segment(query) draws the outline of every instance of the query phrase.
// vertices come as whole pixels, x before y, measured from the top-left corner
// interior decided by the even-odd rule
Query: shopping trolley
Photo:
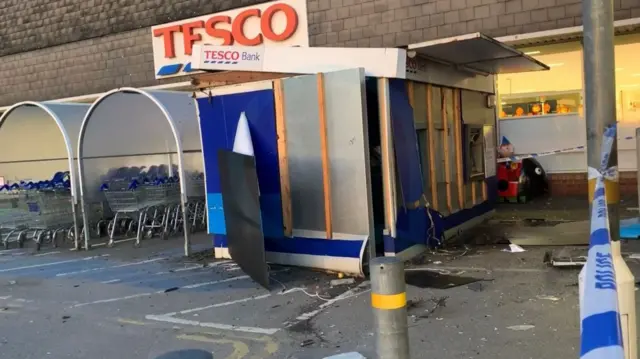
[[[188,195],[187,204],[187,214],[188,214],[191,227],[190,227],[193,232],[206,228],[206,204],[205,195],[206,197],[204,174],[198,174],[187,180],[187,191]]]
[[[49,242],[56,248],[61,237],[66,235],[73,226],[75,221],[73,207],[73,200],[70,191],[45,190],[47,189],[28,194],[25,198],[29,213],[27,226],[30,236],[27,236],[36,243],[36,250],[40,249],[42,244]]]
[[[180,202],[180,191],[179,184],[176,178],[158,178],[152,182],[135,179],[130,182],[127,187],[123,189],[125,181],[105,183],[101,189],[110,208],[114,215],[109,224],[109,239],[108,246],[113,246],[117,230],[122,228],[122,223],[127,223],[127,232],[132,232],[135,228],[136,234],[134,246],[138,247],[143,236],[150,238],[158,232],[163,239],[167,239],[170,233],[170,226],[172,221],[175,204]]]
[[[74,227],[74,219],[73,202],[70,190],[70,172],[58,172],[49,180],[35,182],[31,181],[27,182],[22,181],[0,187],[0,233],[0,237],[5,248],[12,242],[18,242],[19,247],[23,246],[25,240],[32,239],[36,242],[36,249],[40,249],[41,245],[46,241],[51,241],[53,245],[57,247],[57,242],[60,236],[64,236],[67,231]]]
[[[18,242],[20,247],[22,247],[27,234],[28,224],[30,221],[30,214],[25,206],[20,206],[20,197],[26,195],[23,193],[19,193],[16,191],[8,192],[3,188],[0,194],[0,239],[5,249],[9,249],[9,244],[13,242]]]

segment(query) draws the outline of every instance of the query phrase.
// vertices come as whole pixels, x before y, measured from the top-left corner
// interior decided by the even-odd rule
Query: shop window
[[[579,42],[568,43],[520,49],[525,53],[548,65],[550,70],[544,71],[497,75],[497,82],[499,109],[499,119],[505,119],[518,118],[531,116],[558,115],[581,113],[583,108],[582,93],[583,82],[582,69],[582,48]]]
[[[616,89],[617,117],[619,122],[635,125],[640,123],[640,63],[638,60],[638,54],[640,54],[640,34],[634,34],[630,35],[616,36],[615,41],[615,67]]]

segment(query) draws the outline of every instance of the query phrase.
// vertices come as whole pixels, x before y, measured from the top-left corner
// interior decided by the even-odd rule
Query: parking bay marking
[[[161,258],[157,258],[136,262],[126,263],[118,265],[95,268],[86,269],[78,271],[71,272],[61,273],[56,274],[56,277],[61,277],[74,275],[105,270],[128,267],[133,266],[146,264],[155,262],[168,259],[161,256]]]
[[[223,330],[256,334],[261,334],[272,335],[283,328],[265,328],[233,325],[221,323],[203,322],[193,320],[178,318],[175,316],[193,313],[193,312],[222,307],[270,297],[272,293],[268,293],[263,295],[245,298],[211,305],[158,315],[147,315],[144,319],[162,322],[180,325],[186,325]],[[370,284],[367,280],[356,287],[346,291],[332,299],[326,301],[320,305],[314,310],[300,315],[293,321],[285,323],[285,328],[290,327],[298,323],[312,318],[317,315],[330,306],[339,301],[348,299],[370,291],[366,287]],[[293,288],[276,295],[283,295],[304,290],[303,288]]]
[[[120,297],[111,298],[107,299],[102,299],[89,302],[75,304],[70,308],[76,308],[91,305],[99,304],[110,303],[132,299],[142,297],[168,293],[166,290],[160,290],[160,291],[141,293]],[[250,277],[246,275],[214,281],[199,283],[176,288],[174,291],[182,289],[191,289],[206,286],[230,282],[240,280],[247,279]]]
[[[17,267],[10,268],[0,269],[0,273],[3,273],[28,269],[31,269],[45,267],[71,263],[86,261],[95,259],[109,256],[109,254],[104,254],[102,255],[94,256],[68,260],[55,262],[44,263],[25,266]]]

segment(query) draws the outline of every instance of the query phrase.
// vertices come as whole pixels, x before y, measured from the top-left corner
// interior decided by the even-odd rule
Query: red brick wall
[[[557,173],[548,175],[551,195],[555,197],[576,196],[585,196],[588,194],[587,179],[586,173]],[[620,191],[621,195],[628,195],[632,196],[637,194],[637,180],[636,172],[620,172]]]

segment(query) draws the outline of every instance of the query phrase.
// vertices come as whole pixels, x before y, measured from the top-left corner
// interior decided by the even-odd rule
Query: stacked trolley
[[[170,177],[159,175],[164,171],[155,171],[153,167],[148,171],[134,176],[121,177],[117,176],[103,183],[101,187],[107,205],[112,215],[109,219],[103,218],[103,222],[108,223],[106,229],[109,235],[108,246],[113,246],[118,236],[133,237],[124,240],[134,239],[134,246],[138,248],[142,239],[157,236],[164,239],[182,230],[183,221],[181,207],[180,178],[176,175]],[[204,202],[204,176],[200,174],[189,179],[188,184],[191,188],[189,199],[187,203],[187,214],[190,227],[194,231],[205,227],[206,221],[206,214]],[[131,172],[124,170],[119,174]]]
[[[59,241],[65,239],[65,234],[73,231],[75,220],[70,185],[69,172],[57,172],[51,180],[35,182],[20,182],[0,187],[0,239],[5,248],[9,248],[11,243],[17,243],[21,248],[26,240],[34,240],[38,251],[42,244],[49,242],[55,247]]]

